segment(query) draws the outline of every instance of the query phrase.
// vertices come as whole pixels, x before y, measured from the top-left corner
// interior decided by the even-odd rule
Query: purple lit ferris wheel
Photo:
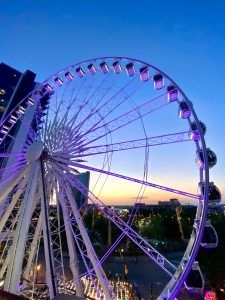
[[[165,273],[168,279],[158,299],[174,299],[184,284],[191,291],[200,291],[205,287],[198,264],[195,260],[200,245],[207,248],[215,247],[217,243],[217,235],[207,216],[208,205],[216,206],[221,197],[218,189],[209,179],[209,169],[215,165],[216,157],[213,151],[206,147],[204,137],[207,128],[197,117],[192,104],[175,82],[160,70],[144,62],[128,58],[114,57],[104,57],[90,60],[76,64],[57,73],[38,86],[11,111],[0,125],[0,147],[1,151],[0,190],[0,237],[1,241],[0,270],[1,285],[4,290],[17,294],[22,294],[32,299],[43,297],[52,299],[59,293],[70,293],[63,246],[64,243],[68,252],[73,289],[77,296],[93,299],[120,299],[112,282],[105,274],[102,264],[123,240],[127,238],[142,250],[143,254],[156,264],[160,272]],[[133,229],[136,214],[140,203],[149,202],[162,198],[166,199],[177,196],[181,202],[192,201],[197,207],[192,233],[182,260],[178,266],[172,263],[149,242]],[[96,209],[121,230],[120,236],[102,257],[97,256],[83,221],[88,209]],[[126,223],[110,205],[129,203],[131,207]],[[46,275],[41,287],[37,280],[37,266],[40,255],[44,256]],[[195,286],[191,277],[197,275],[203,281]],[[90,183],[84,183],[81,176],[90,176]],[[78,192],[82,197],[82,204],[75,201]],[[84,272],[79,267],[78,260],[82,261]]]

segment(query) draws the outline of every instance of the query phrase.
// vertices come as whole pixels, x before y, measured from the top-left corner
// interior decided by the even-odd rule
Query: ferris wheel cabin
[[[178,99],[178,91],[176,87],[172,85],[169,85],[167,88],[167,98],[168,102],[170,102],[177,101]]]
[[[217,233],[215,229],[211,224],[210,220],[206,221],[206,222],[202,238],[201,242],[201,246],[205,248],[216,248],[218,244],[218,237]]]
[[[192,122],[190,126],[189,135],[190,138],[195,141],[199,141],[200,139],[200,134],[198,129],[197,126],[196,122]],[[206,132],[206,127],[204,123],[200,121],[199,121],[203,134],[204,136]]]
[[[127,75],[131,77],[134,76],[135,72],[135,68],[133,63],[128,63],[126,66]]]
[[[95,75],[96,73],[96,69],[94,65],[93,64],[89,64],[88,66],[88,70],[91,75]]]
[[[187,290],[191,293],[202,293],[204,289],[205,283],[203,276],[198,263],[196,260],[193,264],[191,269],[188,275],[184,284]]]
[[[154,87],[157,91],[158,90],[164,87],[164,80],[162,75],[161,74],[158,74],[154,75],[153,79]]]
[[[141,80],[145,82],[149,80],[150,78],[148,67],[144,67],[140,68],[140,76]]]
[[[216,154],[209,148],[205,149],[207,150],[207,154],[208,164],[209,168],[211,168],[216,164],[217,160]],[[196,159],[195,159],[197,166],[201,169],[205,169],[205,164],[203,155],[203,151],[201,150],[200,150],[196,152]]]
[[[178,108],[178,113],[179,117],[181,117],[183,119],[189,118],[191,115],[191,111],[186,102],[187,101],[181,101]]]
[[[211,207],[216,207],[221,201],[221,193],[219,189],[217,187],[213,182],[209,182],[209,190],[208,201],[208,205]],[[205,184],[204,182],[200,182],[198,186],[198,195],[202,197],[203,199],[204,195],[204,190]]]
[[[119,61],[117,61],[112,64],[114,72],[117,74],[119,74],[122,70],[121,63],[120,65]]]

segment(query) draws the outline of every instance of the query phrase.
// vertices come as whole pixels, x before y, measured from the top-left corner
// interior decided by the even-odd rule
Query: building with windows
[[[73,189],[73,191],[77,206],[80,208],[87,202],[87,199],[88,195],[84,195],[79,191],[77,189]],[[90,173],[88,170],[87,172],[81,173],[77,175],[76,174],[76,178],[86,187],[89,188],[90,174]]]
[[[4,117],[34,88],[36,84],[35,80],[36,74],[29,70],[28,70],[23,73],[3,63],[0,63],[0,120],[4,120]]]

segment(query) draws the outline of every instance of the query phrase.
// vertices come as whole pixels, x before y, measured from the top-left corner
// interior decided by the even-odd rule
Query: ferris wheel
[[[195,259],[200,245],[207,247],[216,247],[217,234],[207,218],[208,205],[215,206],[221,199],[219,190],[209,179],[209,169],[216,164],[216,154],[206,147],[204,137],[206,129],[204,124],[198,120],[192,104],[174,81],[161,71],[149,64],[135,59],[116,57],[105,57],[93,59],[76,64],[57,73],[38,86],[7,115],[0,125],[0,155],[1,159],[0,182],[0,238],[1,242],[0,273],[3,289],[12,293],[25,295],[31,299],[35,299],[37,261],[42,250],[44,256],[46,274],[45,279],[45,298],[53,299],[58,293],[69,293],[63,244],[66,244],[73,285],[77,296],[93,299],[119,299],[112,281],[106,277],[102,264],[125,237],[133,243],[169,277],[158,299],[174,299],[184,283],[188,289],[193,289],[187,274],[200,271]],[[191,236],[186,250],[178,267],[173,264],[149,242],[132,228],[140,203],[157,199],[161,192],[165,200],[177,194],[182,201],[192,200],[197,208]],[[94,207],[122,232],[120,236],[102,257],[98,257],[83,220],[89,209]],[[126,222],[110,205],[119,203],[129,203],[132,207]],[[80,270],[78,260],[82,261],[84,272]],[[78,204],[77,197],[78,192],[82,201]]]

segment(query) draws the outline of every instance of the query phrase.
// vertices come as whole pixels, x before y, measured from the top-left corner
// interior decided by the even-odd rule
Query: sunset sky
[[[225,100],[224,92],[225,82],[225,2],[218,0],[215,5],[210,1],[153,1],[145,0],[140,2],[134,1],[78,1],[66,0],[12,1],[2,0],[0,14],[0,34],[1,38],[0,55],[1,61],[23,72],[28,69],[36,73],[38,82],[44,81],[48,77],[63,68],[90,58],[105,56],[125,56],[140,59],[158,67],[170,76],[184,91],[193,103],[198,116],[207,126],[206,143],[217,155],[218,163],[210,172],[210,178],[220,189],[225,200]],[[130,203],[135,193],[135,187],[121,190],[114,179],[109,183],[115,186],[114,193],[105,197],[110,204],[115,198],[119,199],[124,203]],[[173,180],[180,171],[176,165],[172,171],[172,176],[166,176],[165,164],[160,164],[153,178],[156,182],[169,186],[173,184]],[[182,189],[195,193],[191,188],[194,178],[192,173],[183,164],[182,177],[177,178],[177,184]],[[175,196],[155,190],[150,190],[151,197],[146,196],[146,203],[155,200],[165,200]],[[124,173],[129,174],[129,170],[125,168]]]

